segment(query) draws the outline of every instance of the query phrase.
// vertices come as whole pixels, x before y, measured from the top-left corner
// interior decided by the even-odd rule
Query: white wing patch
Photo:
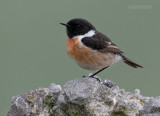
[[[117,49],[118,47],[114,45],[109,45],[106,47],[115,48]]]
[[[109,45],[107,47],[111,48],[115,48],[118,49],[118,47],[114,45],[112,45],[112,42],[105,42]]]
[[[108,42],[109,45],[111,45],[111,42]]]

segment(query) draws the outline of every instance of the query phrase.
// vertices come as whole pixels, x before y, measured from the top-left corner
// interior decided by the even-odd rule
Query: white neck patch
[[[79,38],[79,40],[80,40],[85,37],[93,37],[91,36],[95,35],[95,30],[92,30],[83,35],[79,35],[72,38],[72,39]]]

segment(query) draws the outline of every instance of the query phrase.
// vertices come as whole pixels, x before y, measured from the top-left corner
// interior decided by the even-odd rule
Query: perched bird
[[[67,47],[67,52],[70,57],[81,67],[88,70],[98,70],[98,71],[91,75],[90,76],[90,77],[94,77],[97,74],[110,66],[115,63],[122,60],[125,63],[134,68],[139,68],[137,67],[143,68],[142,66],[134,62],[127,58],[123,55],[123,51],[116,46],[107,36],[96,30],[96,28],[88,21],[84,19],[77,18],[71,20],[66,23],[59,23],[66,26],[66,29],[68,37],[66,45]]]

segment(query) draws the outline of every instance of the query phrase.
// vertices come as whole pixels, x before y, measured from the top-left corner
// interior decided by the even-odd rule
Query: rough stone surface
[[[104,82],[100,82],[96,79],[87,77],[88,78],[79,78],[68,82],[63,86],[63,90],[60,85],[52,84],[47,88],[40,88],[32,91],[27,94],[23,94],[16,96],[12,98],[12,104],[7,116],[160,116],[160,97],[152,98],[154,97],[144,97],[140,94],[140,90],[137,89],[133,92],[127,92],[123,89],[119,89],[113,82],[109,80],[105,80]]]

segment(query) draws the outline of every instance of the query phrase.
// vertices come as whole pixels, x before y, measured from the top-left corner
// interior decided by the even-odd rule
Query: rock
[[[140,112],[140,115],[147,116],[153,116],[154,113],[154,116],[160,116],[160,97],[153,98],[151,97],[152,98],[147,97],[142,99],[144,104],[143,108]]]
[[[22,94],[15,97],[12,97],[12,104],[11,108],[8,113],[7,116],[30,116],[31,112],[32,112],[30,107],[28,103],[29,103],[28,98],[27,100],[27,95],[26,94]]]
[[[86,78],[82,79],[78,79],[72,80],[68,82],[64,85],[64,92],[66,93],[66,97],[68,98],[71,103],[73,103],[81,105],[86,103],[90,98],[91,97],[93,97],[93,95],[97,90],[99,86],[99,82],[96,80],[92,78]]]
[[[123,89],[119,89],[119,88],[116,84],[109,80],[105,80],[104,82],[100,82],[96,79],[87,77],[88,78],[80,78],[67,82],[62,89],[60,85],[52,84],[50,84],[49,88],[41,88],[34,90],[33,90],[27,94],[22,94],[12,98],[12,104],[7,116],[138,116],[136,115],[145,116],[160,116],[160,97],[152,98],[154,97],[144,97],[140,94],[140,90],[137,89],[133,92],[127,92]]]

